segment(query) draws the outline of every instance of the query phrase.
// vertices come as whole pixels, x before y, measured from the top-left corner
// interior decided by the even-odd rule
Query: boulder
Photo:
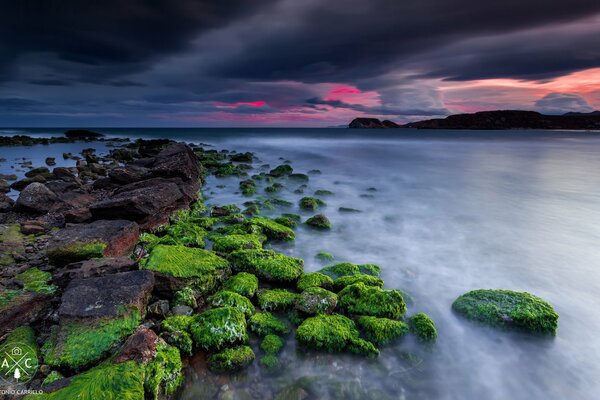
[[[60,201],[57,195],[42,183],[34,182],[27,186],[22,190],[16,203],[16,208],[21,211],[43,214],[49,211],[53,205]]]
[[[188,146],[182,143],[172,143],[158,153],[152,166],[152,173],[156,176],[171,178],[172,177],[178,177],[185,181],[198,181],[201,175],[201,166],[192,149]]]
[[[136,269],[137,263],[129,257],[123,256],[118,257],[110,257],[87,260],[69,264],[59,270],[54,274],[53,283],[60,287],[66,287],[71,280],[78,279],[83,279],[95,277],[100,277],[117,273],[130,271]]]
[[[114,168],[109,171],[108,175],[112,183],[113,182],[122,185],[140,181],[151,178],[152,174],[150,170],[146,168],[134,165],[127,165],[123,167],[118,167]]]
[[[140,326],[127,340],[115,359],[114,363],[120,363],[132,360],[144,364],[150,361],[155,357],[157,349],[157,344],[160,340],[154,331],[146,327]]]
[[[13,290],[0,290],[0,337],[13,330],[19,326],[32,324],[48,313],[51,307],[50,296],[46,294]]]
[[[55,265],[62,265],[97,257],[123,256],[129,254],[135,245],[139,235],[139,226],[134,222],[122,220],[99,220],[88,224],[74,224],[56,232],[49,241],[47,248],[47,254],[51,262]]]
[[[3,193],[0,193],[0,212],[7,212],[13,209],[14,201],[9,197]]]
[[[70,129],[72,130],[67,130],[64,134],[67,138],[78,139],[92,139],[101,137],[105,136],[103,134],[85,129]]]

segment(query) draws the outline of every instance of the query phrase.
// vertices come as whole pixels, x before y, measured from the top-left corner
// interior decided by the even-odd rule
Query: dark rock
[[[157,317],[164,319],[169,315],[170,307],[168,300],[158,300],[158,301],[149,305],[147,311],[150,316]]]
[[[13,181],[17,180],[17,175],[13,174],[0,174],[0,179],[3,179],[9,181]]]
[[[31,178],[37,175],[41,175],[44,176],[44,174],[49,174],[50,172],[48,168],[46,167],[37,167],[39,168],[34,168],[25,173],[25,176]]]
[[[79,207],[77,208],[72,208],[64,212],[63,214],[66,223],[81,223],[89,221],[92,219],[92,215],[88,207]]]
[[[133,160],[135,155],[137,153],[129,149],[123,148],[117,148],[119,149],[114,149],[110,151],[110,153],[109,157],[114,160],[119,161],[131,161]]]
[[[100,133],[84,129],[73,129],[65,132],[64,134],[67,138],[82,139],[90,139],[97,138],[105,136],[104,135]]]
[[[40,213],[40,214],[48,212],[54,204],[60,201],[54,192],[47,188],[43,183],[33,182],[24,188],[21,192],[16,203],[16,208],[21,211],[27,212]]]
[[[36,235],[45,233],[45,227],[34,221],[29,221],[21,224],[20,229],[21,233],[25,235],[29,235],[31,234]]]
[[[0,311],[0,337],[13,330],[19,326],[32,324],[47,314],[51,306],[50,300],[50,296],[44,294],[25,292],[20,292],[10,299],[4,305],[4,301],[0,302]],[[0,292],[0,298],[6,296],[9,292]]]
[[[152,174],[150,170],[144,167],[133,165],[126,165],[128,166],[114,168],[109,171],[108,175],[111,181],[115,183],[122,184],[127,184],[144,180],[151,178]]]
[[[69,168],[61,167],[55,167],[52,172],[53,174],[56,178],[66,182],[72,182],[81,185],[81,183],[77,177],[75,175]]]
[[[159,338],[154,331],[146,327],[140,326],[136,330],[127,340],[114,361],[114,363],[120,363],[128,361],[135,361],[141,364],[145,364],[153,360],[156,354],[156,349]]]
[[[3,193],[0,193],[0,212],[7,212],[13,209],[14,201],[9,197]]]
[[[67,265],[56,272],[53,277],[53,283],[62,288],[66,287],[71,280],[76,279],[83,279],[95,277],[100,277],[117,273],[130,271],[136,269],[137,262],[128,257],[123,256],[119,257],[110,257],[87,260],[73,263]]]
[[[11,190],[10,186],[6,180],[2,179],[0,179],[0,192],[2,193],[6,193],[10,191]]]
[[[192,308],[188,306],[182,305],[176,305],[171,311],[172,315],[175,316],[191,316],[194,312]]]
[[[378,119],[373,118],[356,118],[349,124],[349,128],[365,128],[370,129],[375,128],[379,129],[383,128],[387,128],[392,127],[383,123]]]
[[[179,177],[186,181],[198,181],[201,174],[201,165],[190,147],[181,143],[173,143],[158,153],[152,167],[152,171],[155,176],[168,177]]]
[[[51,166],[57,165],[54,157],[47,157],[45,160],[46,165]]]
[[[21,191],[22,190],[32,183],[38,182],[39,183],[45,183],[46,179],[39,175],[37,175],[31,178],[26,178],[13,182],[10,187],[15,190]]]

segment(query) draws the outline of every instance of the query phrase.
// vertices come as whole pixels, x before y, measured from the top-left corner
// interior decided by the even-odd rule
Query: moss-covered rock
[[[348,286],[338,293],[338,305],[346,314],[360,315],[364,315],[394,319],[397,319],[406,312],[406,306],[400,293],[395,290],[386,290],[373,286],[367,286],[361,282]]]
[[[361,213],[362,211],[358,209],[347,207],[339,207],[338,210],[339,212],[344,213]]]
[[[267,354],[263,356],[262,356],[259,361],[261,367],[265,368],[265,369],[273,371],[278,369],[280,366],[280,362],[277,356],[272,354]]]
[[[365,339],[378,346],[390,343],[405,335],[409,331],[409,326],[405,323],[401,321],[384,318],[380,318],[368,316],[360,316],[357,321]]]
[[[229,159],[232,161],[237,162],[244,162],[251,163],[253,160],[253,154],[250,152],[245,152],[243,153],[239,153],[230,155]]]
[[[265,311],[285,311],[291,309],[294,305],[298,295],[284,289],[273,289],[269,290],[263,289],[258,291],[257,297],[260,308]]]
[[[382,288],[384,284],[383,280],[375,276],[362,274],[356,274],[358,275],[343,276],[333,281],[333,287],[336,292],[339,292],[347,286],[358,283],[362,283],[368,286],[373,286],[377,287]]]
[[[237,205],[233,204],[228,204],[230,205],[220,206],[213,206],[211,209],[211,216],[214,217],[220,217],[227,216],[240,213],[240,209]]]
[[[329,196],[334,195],[334,192],[327,190],[321,189],[314,191],[314,195],[319,196]]]
[[[438,334],[433,321],[425,313],[419,313],[412,316],[409,321],[410,331],[421,341],[427,342],[430,341],[436,341]]]
[[[275,355],[279,353],[283,348],[285,344],[284,339],[279,336],[271,334],[265,336],[260,345],[260,349],[265,353]]]
[[[95,258],[103,257],[105,249],[107,248],[107,244],[99,241],[92,241],[90,242],[77,242],[68,244],[48,250],[47,255],[52,264],[57,265],[63,265],[74,262]]]
[[[250,196],[256,193],[256,183],[252,180],[244,180],[239,183],[240,191],[241,189],[242,194],[246,196]]]
[[[269,240],[280,241],[290,241],[295,239],[295,234],[292,229],[277,222],[268,218],[260,217],[255,217],[246,221],[246,225],[258,226],[265,235]]]
[[[144,377],[145,375],[144,385],[146,396],[156,400],[165,396],[169,396],[174,394],[183,381],[182,368],[182,363],[179,350],[175,347],[170,346],[160,339],[156,347],[156,353],[154,357],[144,368]]]
[[[283,213],[281,216],[292,220],[298,223],[299,222],[301,221],[301,216],[297,214],[291,213]]]
[[[291,229],[296,228],[297,224],[298,223],[294,220],[286,217],[277,217],[272,220]]]
[[[328,252],[320,251],[322,252],[318,252],[315,256],[315,258],[321,261],[328,262],[334,261],[335,260],[335,256],[332,254]]]
[[[323,230],[328,230],[332,229],[332,224],[328,218],[323,214],[317,214],[312,217],[308,218],[305,222],[305,224],[313,228]]]
[[[251,347],[244,345],[232,348],[227,348],[215,354],[212,354],[209,359],[208,366],[212,371],[224,373],[237,371],[247,367],[254,361],[255,355]]]
[[[204,238],[206,237],[207,233],[205,229],[189,220],[183,220],[166,227],[166,234],[172,238],[174,243],[192,247],[205,248]]]
[[[299,207],[302,209],[307,210],[311,210],[313,211],[321,207],[326,205],[326,203],[320,199],[316,198],[308,197],[304,197],[300,199],[299,203]]]
[[[197,309],[198,305],[194,290],[188,287],[186,287],[174,293],[173,301],[173,305],[180,305],[187,306],[193,309]]]
[[[217,237],[213,237],[213,250],[220,253],[229,253],[233,251],[245,249],[262,249],[262,243],[265,239],[265,237],[260,235],[242,234],[244,235],[233,235]]]
[[[194,321],[191,323],[189,328],[194,342],[200,347],[208,351],[216,351],[228,346],[233,346],[247,341],[246,322],[244,312],[232,307],[221,307],[206,311],[194,317]]]
[[[455,311],[469,319],[494,327],[507,328],[513,328],[534,333],[555,335],[557,329],[559,316],[550,304],[542,299],[526,292],[517,292],[506,290],[493,290],[482,289],[469,292],[458,297],[451,306]]]
[[[308,288],[313,287],[321,287],[327,289],[331,289],[333,286],[333,281],[330,277],[319,272],[310,272],[302,275],[297,283],[297,288],[302,291]]]
[[[230,273],[229,263],[224,259],[218,256],[214,252],[206,250],[181,246],[158,245],[152,251],[148,259],[140,264],[141,268],[153,271],[157,277],[157,281],[160,281],[163,276],[170,284],[174,277],[174,281],[179,282],[180,287],[189,286],[200,294],[205,294],[215,290],[215,289]]]
[[[190,333],[190,324],[194,321],[194,317],[190,316],[174,316],[167,318],[161,322],[161,337],[168,343],[176,347],[185,354],[192,355],[193,342]]]
[[[51,284],[52,276],[49,272],[42,271],[35,267],[33,267],[15,276],[15,280],[23,285],[24,290],[32,292],[52,295],[57,291],[57,287]]]
[[[379,352],[374,345],[360,338],[359,333],[353,321],[348,318],[341,315],[319,315],[317,316],[308,318],[301,323],[296,332],[296,338],[301,346],[311,349],[333,353],[347,351],[358,354],[373,357],[377,357]]]
[[[295,283],[303,272],[303,260],[287,256],[272,250],[239,250],[230,254],[228,258],[232,263],[234,271],[239,272],[248,272],[268,281],[282,283]]]
[[[271,335],[285,335],[290,332],[288,326],[281,320],[269,312],[261,312],[253,315],[248,321],[248,327],[251,332],[259,336]]]
[[[241,272],[228,279],[225,283],[223,287],[226,290],[237,293],[248,298],[252,298],[258,289],[258,278],[253,274],[245,272]]]
[[[305,174],[301,173],[293,173],[288,176],[288,178],[291,180],[298,182],[308,182],[309,180],[309,176]]]
[[[52,370],[47,376],[46,376],[42,383],[42,386],[46,386],[52,383],[64,378],[64,377],[60,372]]]
[[[273,176],[274,177],[280,177],[282,176],[291,174],[293,172],[293,168],[289,165],[285,164],[283,164],[274,168],[269,171],[269,175]]]
[[[227,306],[236,308],[241,311],[245,314],[246,318],[250,318],[255,311],[255,307],[249,299],[237,293],[225,290],[221,290],[212,296],[208,298],[208,304],[214,307],[220,307]]]
[[[302,292],[297,298],[295,308],[304,313],[313,315],[318,314],[329,314],[334,310],[337,304],[337,298],[336,294],[319,287],[309,287]]]
[[[280,192],[283,188],[284,186],[280,183],[276,182],[271,185],[266,187],[265,188],[265,192],[270,193],[275,193]]]
[[[22,352],[18,359],[27,360],[31,370],[36,371],[39,357],[39,351],[33,329],[28,326],[20,326],[12,331],[6,339],[0,346],[2,353],[1,359],[4,360],[6,353],[10,354],[16,345]],[[1,376],[10,376],[14,365],[13,363],[2,363],[0,366],[0,372]],[[26,382],[31,380],[32,376],[24,372],[17,380],[20,382]]]
[[[374,264],[362,264],[358,265],[346,262],[344,262],[322,268],[319,272],[328,276],[335,280],[343,276],[350,276],[354,275],[363,274],[379,277],[381,272],[381,268]]]

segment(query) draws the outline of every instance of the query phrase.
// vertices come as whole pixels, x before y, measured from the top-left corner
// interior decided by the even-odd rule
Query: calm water
[[[600,250],[600,135],[562,132],[412,132],[400,135],[386,132],[335,130],[113,130],[114,135],[159,136],[211,144],[218,148],[254,151],[262,164],[276,165],[287,159],[298,173],[319,168],[323,174],[311,176],[307,195],[320,188],[334,191],[324,210],[335,226],[331,233],[317,233],[299,228],[296,242],[276,249],[304,259],[308,272],[324,266],[313,257],[319,251],[330,251],[340,261],[381,264],[387,288],[403,288],[416,298],[408,313],[426,312],[434,319],[440,336],[436,344],[426,348],[410,338],[382,350],[379,359],[371,361],[345,356],[307,356],[296,353],[293,336],[289,337],[282,358],[284,366],[276,375],[266,374],[256,363],[247,371],[230,379],[218,379],[203,372],[201,356],[191,361],[182,399],[211,398],[227,389],[232,398],[270,398],[292,382],[302,383],[315,398],[362,399],[366,398],[425,399],[598,399],[600,392]],[[498,288],[528,291],[550,301],[560,315],[558,335],[553,339],[543,339],[479,327],[453,314],[450,303],[459,295],[475,288]],[[247,199],[236,193],[239,178],[209,179],[203,190],[209,204],[243,203]],[[62,146],[37,146],[33,149],[0,149],[0,158],[33,157],[42,160],[53,151],[62,155]],[[278,197],[296,202],[300,196],[292,193],[296,185],[290,184]],[[360,209],[361,214],[339,214],[340,205]],[[6,172],[8,163],[0,163],[0,172]],[[275,212],[298,212],[296,207]]]

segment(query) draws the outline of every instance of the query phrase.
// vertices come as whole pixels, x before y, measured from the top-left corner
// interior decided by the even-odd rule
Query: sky
[[[557,115],[568,111],[589,112],[600,108],[600,0],[307,0],[114,0],[92,1],[70,0],[0,0],[0,126],[119,127],[316,127],[344,125],[356,117],[374,117],[403,123],[467,112],[500,109],[522,109]]]

